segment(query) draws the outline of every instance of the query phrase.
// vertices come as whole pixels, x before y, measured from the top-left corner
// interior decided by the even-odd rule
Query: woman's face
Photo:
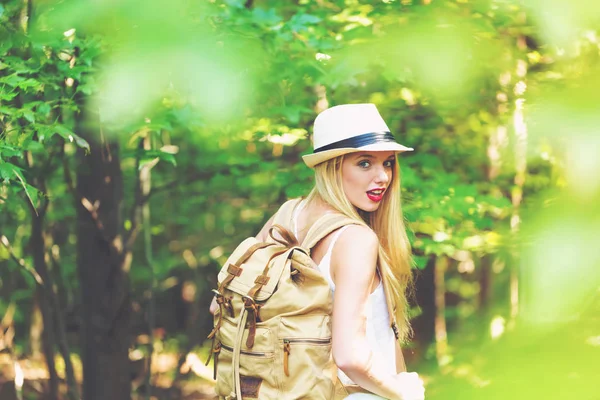
[[[395,153],[391,151],[385,152],[364,152],[352,153],[345,156],[342,165],[342,181],[344,192],[351,203],[357,208],[366,212],[372,212],[377,210],[392,180],[395,160]]]

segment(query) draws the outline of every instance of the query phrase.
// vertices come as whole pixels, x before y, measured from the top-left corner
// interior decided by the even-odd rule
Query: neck
[[[318,215],[323,214],[327,212],[335,212],[336,210],[330,205],[322,199],[319,195],[315,193],[314,195],[307,198],[307,207],[310,207],[313,212]]]

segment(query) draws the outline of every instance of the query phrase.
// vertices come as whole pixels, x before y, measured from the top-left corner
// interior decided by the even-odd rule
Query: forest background
[[[311,125],[318,111],[340,103],[374,102],[399,141],[417,150],[401,156],[403,206],[414,251],[416,287],[412,310],[414,335],[405,352],[409,366],[425,379],[428,399],[600,399],[596,384],[600,374],[600,204],[600,73],[600,3],[592,0],[417,1],[133,0],[109,1],[1,0],[0,5],[0,355],[0,399],[194,399],[210,397],[212,368],[204,366],[211,323],[207,310],[218,269],[238,242],[255,233],[284,200],[308,193],[313,174],[300,160],[310,150]]]

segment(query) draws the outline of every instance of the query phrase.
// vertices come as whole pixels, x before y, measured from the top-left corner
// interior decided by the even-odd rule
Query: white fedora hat
[[[392,151],[399,152],[412,151],[413,149],[397,143],[374,104],[346,104],[332,107],[321,112],[315,119],[313,133],[314,153],[303,156],[304,163],[311,168],[320,163],[345,154],[363,151]]]

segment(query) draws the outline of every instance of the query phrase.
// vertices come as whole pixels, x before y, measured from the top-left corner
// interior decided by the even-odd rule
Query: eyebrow
[[[354,159],[365,158],[371,159],[375,158],[375,156],[369,155],[359,155],[354,157],[356,158]],[[388,160],[394,159],[397,157],[394,155],[392,155],[385,160]]]

